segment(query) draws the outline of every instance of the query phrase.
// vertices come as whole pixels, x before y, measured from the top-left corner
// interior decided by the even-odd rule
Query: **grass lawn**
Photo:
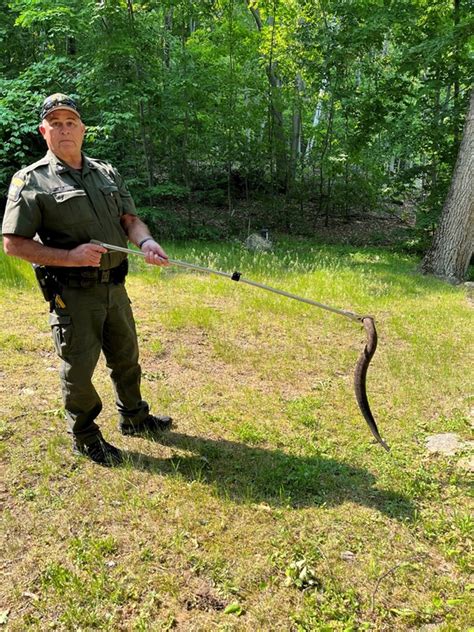
[[[415,259],[382,249],[321,246],[305,241],[281,241],[274,254],[249,255],[236,244],[167,244],[170,256],[229,272],[238,269],[245,277],[337,307],[375,316],[380,343],[369,370],[367,393],[381,433],[393,450],[388,454],[374,441],[354,399],[352,371],[366,338],[361,326],[340,316],[219,277],[148,267],[137,257],[127,281],[139,332],[144,395],[154,410],[174,417],[176,427],[163,437],[133,438],[119,434],[112,391],[103,360],[97,369],[95,383],[105,405],[99,420],[104,436],[127,453],[125,466],[109,470],[72,455],[62,408],[57,372],[58,366],[47,325],[47,306],[34,284],[30,266],[0,255],[0,347],[0,464],[1,542],[0,625],[9,630],[178,630],[327,631],[391,630],[472,631],[472,511],[467,450],[450,457],[426,452],[425,439],[432,434],[454,432],[467,441],[473,426],[472,313],[463,289],[417,275]]]

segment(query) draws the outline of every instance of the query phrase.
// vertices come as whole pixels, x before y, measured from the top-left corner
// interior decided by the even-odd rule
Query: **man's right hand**
[[[88,243],[79,245],[75,248],[68,251],[67,264],[68,267],[80,267],[84,266],[91,267],[99,267],[100,265],[102,254],[106,253],[107,249],[100,245]]]
[[[104,247],[96,244],[86,243],[70,250],[46,246],[34,239],[12,234],[5,234],[3,237],[3,245],[5,253],[10,256],[15,256],[35,264],[48,266],[61,267],[76,267],[87,266],[96,267],[100,266],[101,255],[108,251]]]

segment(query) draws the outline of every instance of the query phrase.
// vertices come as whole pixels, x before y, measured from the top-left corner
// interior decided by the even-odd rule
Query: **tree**
[[[465,277],[474,250],[474,193],[473,188],[474,166],[474,89],[472,89],[467,117],[451,184],[443,209],[439,224],[435,232],[432,244],[422,263],[421,268],[424,273],[431,274],[444,278],[451,282],[458,282]]]
[[[446,197],[459,144],[472,75],[469,41],[473,23],[468,0],[401,0],[389,3],[371,0],[173,0],[6,0],[0,19],[0,205],[14,171],[39,157],[44,150],[37,133],[37,111],[46,93],[67,92],[77,97],[88,128],[85,151],[112,161],[126,178],[140,210],[158,217],[179,199],[185,208],[169,212],[188,233],[202,234],[202,212],[225,234],[246,230],[250,222],[276,230],[313,234],[323,215],[327,223],[343,214],[348,222],[354,213],[363,214],[407,201],[416,208],[418,240],[432,235]]]

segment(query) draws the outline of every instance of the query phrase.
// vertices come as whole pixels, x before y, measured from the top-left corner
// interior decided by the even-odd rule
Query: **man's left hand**
[[[148,264],[156,265],[161,266],[165,266],[169,265],[168,256],[162,248],[157,242],[153,240],[149,240],[144,243],[141,249],[145,255],[145,259]]]

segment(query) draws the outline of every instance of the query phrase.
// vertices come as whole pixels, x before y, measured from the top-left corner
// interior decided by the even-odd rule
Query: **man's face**
[[[40,126],[39,129],[49,148],[52,152],[60,158],[65,158],[80,155],[82,145],[85,131],[85,127],[80,118],[70,111],[59,109],[47,116]]]

